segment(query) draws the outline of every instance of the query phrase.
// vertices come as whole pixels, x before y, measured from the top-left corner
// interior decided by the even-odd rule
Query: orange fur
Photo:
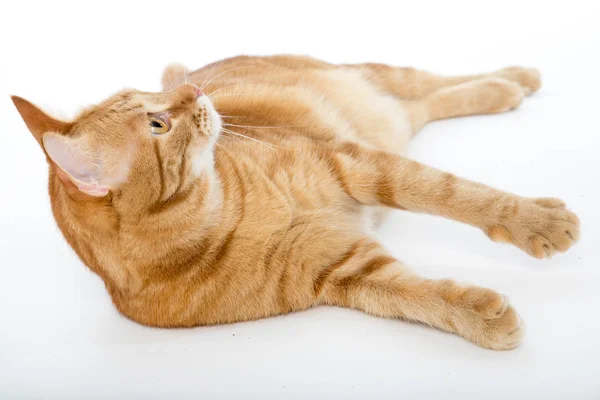
[[[217,62],[191,73],[177,64],[163,73],[164,93],[147,93],[130,90],[119,93],[67,123],[53,119],[22,98],[13,97],[16,107],[49,158],[49,188],[53,213],[64,236],[85,264],[103,279],[117,309],[141,324],[163,327],[182,327],[250,320],[323,305],[350,307],[381,316],[416,321],[459,334],[484,347],[503,350],[517,346],[524,333],[520,319],[505,297],[489,289],[460,285],[452,281],[421,278],[387,253],[368,233],[390,207],[439,215],[478,227],[494,240],[509,242],[540,259],[568,249],[578,237],[578,219],[560,200],[522,198],[424,166],[402,156],[411,137],[428,121],[467,115],[502,112],[518,106],[525,95],[540,89],[539,72],[514,66],[491,74],[460,77],[442,77],[416,70],[375,64],[333,65],[306,57],[279,56],[271,57],[238,57]],[[155,135],[150,130],[151,118],[157,118],[171,127],[167,134]],[[207,95],[197,98],[197,87],[184,82],[198,84]]]

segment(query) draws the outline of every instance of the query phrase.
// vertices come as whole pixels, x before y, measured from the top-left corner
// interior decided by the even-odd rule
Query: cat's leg
[[[515,67],[507,67],[494,72],[481,74],[458,76],[443,76],[411,68],[399,68],[381,64],[354,64],[346,67],[359,69],[369,80],[384,90],[390,92],[404,100],[420,100],[439,90],[469,82],[487,78],[502,78],[519,84],[527,95],[536,91],[541,87],[541,77],[539,71],[533,68]]]
[[[434,92],[420,100],[408,101],[404,103],[412,123],[413,132],[417,132],[422,126],[431,121],[449,118],[472,115],[500,113],[516,108],[520,105],[525,95],[523,87],[517,83],[500,77],[487,77],[444,88]]]
[[[337,173],[345,191],[356,200],[365,205],[381,205],[442,216],[475,226],[483,230],[492,240],[511,243],[537,258],[550,257],[555,251],[566,251],[579,237],[579,221],[576,215],[565,208],[565,203],[558,199],[544,198],[525,198],[497,190],[482,184],[459,178],[403,157],[385,152],[363,148],[355,144],[342,145],[332,156],[332,167]]]
[[[381,246],[369,239],[365,239],[350,246],[338,262],[318,275],[314,285],[319,304],[332,305],[356,309],[378,316],[392,318],[399,318],[423,323],[450,332],[458,334],[483,347],[498,350],[510,349],[516,347],[523,336],[524,332],[519,316],[504,296],[492,290],[473,286],[461,285],[451,280],[431,280],[419,276],[388,254]]]

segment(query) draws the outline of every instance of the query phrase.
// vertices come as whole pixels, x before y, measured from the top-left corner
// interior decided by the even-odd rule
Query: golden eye
[[[151,128],[152,133],[159,134],[163,134],[169,131],[169,126],[163,121],[157,118],[151,118],[149,123]]]

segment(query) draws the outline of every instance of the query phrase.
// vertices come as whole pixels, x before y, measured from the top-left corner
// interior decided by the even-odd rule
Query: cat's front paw
[[[565,203],[559,199],[549,198],[541,198],[537,199],[524,199],[511,208],[511,217],[501,223],[491,226],[487,233],[492,240],[499,242],[508,242],[514,244],[529,254],[537,258],[549,258],[557,251],[563,252],[569,249],[579,238],[579,218],[573,213],[566,209]]]

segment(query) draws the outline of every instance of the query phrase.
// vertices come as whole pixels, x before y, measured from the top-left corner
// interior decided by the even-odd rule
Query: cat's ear
[[[69,187],[74,187],[81,192],[90,196],[102,197],[108,194],[109,188],[102,184],[102,178],[97,157],[87,144],[84,138],[71,138],[66,136],[72,127],[72,123],[59,120],[47,114],[27,100],[17,96],[11,96],[13,102],[28,128],[47,155],[56,166],[56,173],[63,183]]]
[[[13,102],[25,123],[32,134],[42,147],[42,138],[45,133],[50,132],[55,132],[65,134],[71,129],[72,123],[59,120],[50,116],[28,101],[18,96],[10,96]]]
[[[67,185],[72,184],[81,192],[93,197],[102,197],[107,195],[110,189],[104,182],[105,181],[98,156],[94,150],[90,148],[85,138],[70,138],[59,134],[51,133],[45,133],[42,140],[44,149],[53,162],[57,167],[57,176]]]
[[[170,91],[185,83],[188,72],[187,67],[177,63],[167,66],[163,72],[161,80],[163,91]]]

